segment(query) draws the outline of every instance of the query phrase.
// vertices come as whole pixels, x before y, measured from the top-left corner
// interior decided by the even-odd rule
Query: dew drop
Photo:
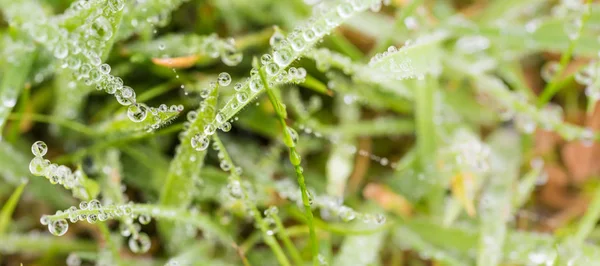
[[[247,102],[248,101],[248,97],[247,93],[243,92],[239,92],[236,94],[236,98],[238,102],[242,104]]]
[[[195,119],[196,121],[197,116],[197,112],[195,111],[192,111],[188,112],[186,116],[188,121],[193,122]]]
[[[236,91],[240,91],[242,89],[243,85],[244,84],[242,84],[238,82],[238,84],[237,82],[234,86],[234,90]]]
[[[220,86],[228,86],[231,82],[232,79],[231,78],[230,74],[227,73],[227,72],[223,72],[218,75],[218,82]]]
[[[43,157],[47,152],[48,148],[45,142],[41,141],[37,141],[35,142],[34,142],[31,148],[31,150],[34,156],[39,157]]]
[[[140,103],[135,103],[137,104],[130,105],[127,111],[127,115],[131,121],[136,122],[140,122],[144,120],[147,116],[147,109],[148,109],[145,105]]]
[[[138,219],[140,223],[140,224],[145,225],[149,224],[151,220],[151,217],[149,215],[145,214],[141,214],[138,218]]]
[[[108,2],[109,6],[113,12],[121,11],[124,7],[125,5],[124,0],[109,0]]]
[[[148,251],[150,249],[151,243],[150,239],[148,235],[144,233],[137,233],[139,234],[133,236],[129,238],[128,245],[131,251],[135,253],[144,253]]]
[[[279,31],[275,31],[269,40],[269,45],[270,43],[271,47],[277,48],[280,47],[282,42],[285,38],[285,36]]]
[[[223,49],[221,53],[221,59],[224,64],[228,66],[235,66],[239,64],[243,59],[243,55],[242,53],[237,51],[235,47],[232,45],[224,45]]]
[[[202,135],[197,135],[191,139],[191,144],[193,148],[197,151],[202,151],[207,149],[209,145],[209,140],[206,136]]]
[[[264,87],[260,78],[254,78],[250,81],[250,85],[249,86],[252,91],[255,92],[261,91]]]
[[[116,91],[114,95],[117,100],[120,104],[124,106],[128,106],[132,104],[134,102],[132,101],[135,97],[135,92],[131,87],[127,86],[123,86],[121,89]]]
[[[47,168],[48,166],[45,162],[41,157],[34,157],[29,164],[29,171],[32,175],[39,176],[44,176],[48,170]]]
[[[386,221],[386,217],[382,214],[377,214],[375,217],[375,223],[379,225],[381,225],[385,223]]]
[[[287,48],[283,48],[283,49],[278,50],[273,53],[274,55],[274,62],[278,64],[279,66],[284,67],[291,63],[292,57],[292,52],[291,50]]]
[[[58,43],[54,50],[54,56],[58,59],[63,59],[67,57],[68,53],[68,47],[67,45],[63,43]]]
[[[232,128],[231,123],[227,122],[225,122],[218,128],[222,131],[225,132],[229,132],[231,129]]]
[[[48,225],[48,228],[51,234],[55,235],[56,236],[61,236],[65,234],[68,230],[69,226],[68,222],[64,219],[61,219],[50,222]]]
[[[100,72],[102,72],[104,74],[109,74],[111,70],[110,64],[109,66],[108,64],[104,63],[105,64],[101,64],[99,67]]]
[[[266,71],[267,75],[272,76],[276,75],[279,71],[279,67],[274,63],[269,63],[266,67]]]
[[[91,210],[100,209],[101,207],[101,202],[95,199],[93,200],[91,200],[88,204],[88,209]]]
[[[77,255],[78,254],[72,253],[67,257],[66,262],[67,266],[80,266],[82,261],[81,262],[81,258]]]
[[[93,224],[97,222],[98,220],[98,218],[96,214],[89,214],[86,219],[87,219],[87,222]]]
[[[212,124],[208,124],[204,126],[204,134],[209,135],[213,135],[215,133],[216,129],[214,125]]]
[[[541,70],[541,75],[545,82],[551,82],[552,80],[560,70],[561,67],[559,63],[555,61],[552,61],[545,63]]]
[[[344,4],[340,4],[337,8],[337,13],[341,16],[339,17],[345,18],[349,17],[351,15],[353,11],[352,6],[348,3],[342,3]]]
[[[40,223],[43,225],[48,225],[49,221],[49,219],[47,215],[42,215],[40,218]]]

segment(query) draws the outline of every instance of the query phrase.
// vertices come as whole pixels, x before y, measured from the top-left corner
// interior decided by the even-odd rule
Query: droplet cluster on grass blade
[[[82,183],[83,178],[81,170],[77,170],[74,172],[69,168],[63,165],[52,164],[48,159],[44,159],[43,156],[47,153],[48,147],[43,141],[37,141],[32,145],[31,150],[35,157],[30,161],[29,170],[34,176],[43,176],[48,179],[51,184],[58,184],[63,186],[67,189],[73,190],[73,194],[87,197],[87,192]]]
[[[381,225],[385,223],[386,219],[383,214],[376,214],[360,213],[349,207],[342,204],[342,199],[326,195],[317,195],[311,192],[309,198],[311,202],[311,207],[320,209],[322,219],[330,220],[339,219],[348,222],[357,219],[365,223],[369,223]],[[278,194],[282,197],[296,203],[298,206],[302,206],[302,200],[297,185],[288,179],[283,179],[276,182],[275,187]]]

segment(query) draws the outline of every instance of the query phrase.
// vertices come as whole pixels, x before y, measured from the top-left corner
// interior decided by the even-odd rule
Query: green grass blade
[[[490,181],[481,198],[480,211],[480,229],[477,264],[481,266],[495,266],[500,264],[502,260],[502,249],[506,235],[507,229],[507,222],[512,214],[512,194],[511,190],[518,175],[521,157],[520,150],[514,148],[519,146],[519,137],[515,132],[508,130],[500,130],[495,132],[489,138],[489,144],[492,150],[492,155],[490,161],[491,174]]]
[[[4,203],[0,212],[0,235],[6,234],[6,231],[9,225],[11,218],[13,212],[16,207],[19,200],[24,189],[27,184],[27,181],[25,181],[15,189],[15,190],[6,202]]]

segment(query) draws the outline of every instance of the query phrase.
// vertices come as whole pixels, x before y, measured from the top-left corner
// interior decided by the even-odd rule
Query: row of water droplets
[[[191,140],[191,144],[193,148],[199,151],[206,150],[209,144],[209,139],[216,131],[218,125],[220,130],[227,133],[231,128],[231,121],[225,121],[225,114],[221,111],[217,112],[213,121],[207,121],[202,132],[196,134]],[[303,82],[306,76],[306,70],[302,68],[289,67],[288,71],[283,70],[281,71],[277,70],[278,75],[275,81],[279,83],[298,83]],[[203,98],[211,97],[210,95],[212,90],[216,89],[217,84],[222,87],[231,85],[231,77],[228,73],[224,72],[218,75],[218,83],[213,82],[209,84],[209,88],[203,89],[200,95]],[[235,107],[244,105],[250,100],[249,95],[243,88],[243,84],[238,82],[234,86],[235,93],[232,99],[238,103],[233,102]],[[252,76],[257,78],[249,81],[250,89],[256,91],[264,88],[257,71],[251,71]],[[267,72],[271,71],[275,71],[276,66],[272,62],[272,58],[269,54],[265,54],[261,58],[263,65],[271,65],[271,67],[267,67]],[[188,118],[187,127],[198,117],[197,112],[193,111],[188,113],[187,118]]]
[[[102,205],[99,200],[94,199],[88,202],[83,200],[78,207],[72,206],[68,209],[64,211],[58,211],[52,216],[45,215],[40,218],[40,224],[47,225],[49,230],[53,235],[60,236],[64,235],[68,231],[69,225],[67,218],[72,224],[81,221],[86,221],[89,223],[103,222],[112,219],[123,219],[125,224],[121,223],[120,231],[122,236],[129,237],[128,245],[131,250],[136,253],[143,253],[149,250],[151,243],[149,236],[145,233],[141,231],[141,225],[150,224],[151,218],[148,214],[138,214],[134,212],[131,203],[127,204],[119,205],[110,204],[106,206]],[[133,222],[134,218],[138,220],[139,224]]]
[[[301,56],[317,42],[346,19],[358,12],[365,11],[368,7],[377,12],[381,7],[381,0],[352,0],[347,2],[343,1],[337,5],[333,6],[328,2],[322,2],[316,5],[313,11],[314,15],[304,26],[298,26],[286,37],[278,31],[269,40],[274,52],[262,56],[261,61],[269,83],[274,85],[278,81],[285,82],[290,76],[299,79],[304,79],[306,71],[300,69],[294,70],[290,69],[283,74],[286,68],[295,60]],[[234,97],[228,101],[223,110],[217,113],[213,122],[207,125],[203,133],[199,133],[192,138],[191,145],[198,150],[207,149],[210,136],[236,113],[248,103],[248,99],[253,99],[264,90],[264,85],[259,74],[259,70],[255,68],[251,70],[251,76],[243,83],[236,84],[234,88],[238,91]]]
[[[80,169],[74,172],[66,166],[52,163],[47,159],[43,159],[48,150],[47,144],[42,141],[36,141],[30,149],[35,157],[30,161],[29,168],[30,172],[35,176],[43,176],[48,179],[51,184],[58,184],[63,186],[67,189],[72,190],[74,194],[83,197],[88,197],[87,192],[83,185],[83,173]]]
[[[124,85],[122,79],[110,74],[111,68],[108,64],[102,63],[101,56],[107,45],[114,36],[113,27],[117,22],[118,12],[122,12],[125,5],[124,0],[111,0],[102,8],[94,8],[99,4],[92,1],[78,1],[71,6],[62,17],[53,20],[23,23],[23,27],[37,42],[42,43],[50,50],[58,61],[60,68],[67,69],[73,73],[75,79],[82,81],[87,85],[93,86],[115,96],[116,100],[123,106],[128,106],[127,113],[128,118],[134,122],[140,122],[146,119],[150,108],[144,104],[136,102],[136,93],[131,87]],[[60,19],[65,20],[69,19],[69,14],[75,15],[80,13],[87,14],[86,22],[72,31],[60,26]],[[164,108],[157,108],[152,113],[157,119],[156,113],[164,111]],[[75,87],[72,89],[81,89]]]
[[[455,131],[452,136],[448,141],[448,145],[442,148],[439,153],[439,158],[444,159],[451,159],[451,163],[444,163],[441,170],[452,173],[469,171],[468,172],[479,174],[484,174],[490,170],[490,160],[491,150],[489,146],[481,141],[478,137],[467,129],[462,128]]]
[[[151,42],[150,47],[158,47],[158,50],[154,49],[151,52],[156,54],[163,58],[166,58],[167,66],[169,63],[168,58],[183,56],[201,55],[215,59],[220,57],[222,62],[228,66],[237,66],[243,59],[243,53],[237,49],[234,37],[233,38],[220,39],[217,34],[214,33],[207,36],[190,35],[167,35]]]
[[[2,58],[0,62],[5,62],[10,66],[4,69],[13,68],[19,68],[23,64],[22,59],[18,56],[24,53],[33,53],[36,47],[32,44],[16,38],[12,38],[9,34],[2,37]],[[4,112],[8,112],[8,110],[16,105],[19,89],[20,88],[13,88],[9,87],[0,92],[0,114]],[[0,121],[0,125],[3,125],[2,121]]]
[[[156,27],[165,27],[171,19],[171,13],[175,10],[182,4],[190,0],[136,0],[127,5],[123,18],[123,22],[120,27],[119,32],[119,39],[125,39],[137,32],[145,33],[156,32]]]
[[[335,217],[347,222],[358,219],[366,223],[382,224],[386,222],[386,217],[382,214],[366,214],[358,212],[351,208],[342,204],[342,199],[327,195],[317,195],[309,189],[309,201],[311,208],[315,209],[318,208],[321,212],[321,216],[325,219],[335,219]],[[283,179],[275,182],[275,189],[281,197],[294,202],[299,206],[303,206],[302,199],[296,184],[288,179]]]
[[[367,73],[358,73],[363,75],[372,75],[371,80],[375,80],[379,79],[386,80],[394,80],[413,79],[415,78],[420,79],[424,78],[423,74],[419,73],[415,64],[412,60],[409,55],[411,48],[421,46],[432,45],[447,35],[442,31],[422,36],[414,40],[407,40],[402,47],[398,48],[394,46],[388,47],[386,51],[377,54],[371,58],[368,64]],[[428,72],[433,73],[438,73],[441,71],[440,67],[432,62],[429,66]],[[421,57],[426,57],[430,60],[437,59],[435,55],[431,55],[436,49],[426,50],[427,54],[422,54]],[[418,51],[413,52],[418,54]]]
[[[596,138],[596,134],[591,128],[581,128],[564,122],[564,112],[560,106],[552,103],[548,104],[541,109],[536,107],[528,101],[528,97],[522,92],[512,92],[499,80],[486,77],[479,80],[481,82],[478,86],[480,90],[486,94],[494,96],[493,101],[487,102],[494,108],[500,110],[500,118],[506,121],[510,120],[514,121],[516,128],[520,131],[527,134],[532,134],[538,128],[549,131],[555,131],[564,138],[569,141],[576,140],[582,141],[584,145],[591,145]]]

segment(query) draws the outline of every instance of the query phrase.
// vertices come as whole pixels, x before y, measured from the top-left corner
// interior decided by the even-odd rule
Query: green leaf
[[[379,262],[379,250],[384,247],[384,239],[386,235],[386,231],[379,231],[371,234],[358,236],[348,236],[345,238],[335,259],[333,265],[336,266],[352,265],[361,266],[373,265]],[[369,230],[382,226],[380,225],[365,223],[362,221],[355,221],[351,227],[354,230]],[[376,208],[364,208],[365,210],[370,212],[377,211]]]
[[[0,212],[0,235],[5,234],[10,222],[12,214],[17,205],[18,202],[24,189],[27,184],[27,180],[17,187],[8,200],[4,203],[2,208]]]
[[[500,130],[493,133],[489,138],[488,142],[492,150],[490,162],[491,175],[489,179],[489,183],[480,199],[480,229],[477,264],[483,266],[492,266],[499,265],[502,260],[502,249],[505,240],[507,229],[507,223],[510,219],[513,213],[512,206],[512,188],[518,176],[521,158],[520,154],[520,150],[515,148],[519,146],[519,137],[514,131],[506,130]]]
[[[0,87],[0,142],[2,139],[2,130],[7,120],[8,115],[16,104],[21,91],[25,88],[27,79],[36,54],[34,46],[23,43],[29,40],[25,38],[12,38],[4,35],[2,47],[1,45],[2,53],[0,53],[4,59],[2,61],[7,60],[6,64],[0,64],[0,69],[4,70],[1,76]]]
[[[218,88],[214,88],[196,112],[197,116],[190,124],[189,128],[183,132],[180,138],[181,142],[176,150],[175,156],[171,162],[167,176],[160,195],[160,204],[163,206],[177,206],[178,209],[187,208],[191,202],[197,185],[201,180],[201,171],[207,151],[207,147],[202,150],[196,150],[192,145],[192,138],[204,131],[205,125],[214,118],[218,94]],[[171,222],[161,222],[159,228],[163,237],[169,241],[169,247],[174,250],[178,249],[184,244],[182,240],[188,238],[183,235],[177,235],[177,233],[184,234],[180,229],[174,229],[178,226]]]

